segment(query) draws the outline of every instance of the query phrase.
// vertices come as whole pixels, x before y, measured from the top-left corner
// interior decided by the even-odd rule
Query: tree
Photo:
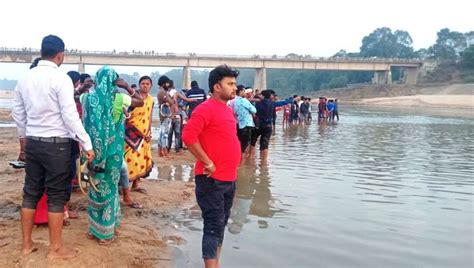
[[[474,45],[471,45],[463,51],[462,56],[462,66],[467,69],[474,69]]]
[[[364,57],[371,57],[394,58],[410,58],[414,56],[413,48],[412,45],[413,41],[411,37],[407,31],[398,30],[392,33],[391,29],[387,27],[381,27],[383,28],[378,28],[368,35],[364,37],[362,41],[362,45],[360,49],[360,55]]]
[[[459,55],[466,47],[466,37],[461,32],[451,31],[447,28],[445,28],[440,30],[437,34],[437,39],[435,44],[428,49],[433,58],[437,59],[444,60],[454,61],[458,59]]]

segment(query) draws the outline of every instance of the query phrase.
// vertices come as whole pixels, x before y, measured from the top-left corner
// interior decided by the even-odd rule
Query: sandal
[[[136,209],[143,209],[143,207],[140,203],[136,202],[132,202],[128,204],[126,204],[126,205],[131,208]]]
[[[111,244],[113,241],[114,243],[114,237],[113,237],[109,239],[100,239],[98,243],[99,245],[103,246],[107,246]]]

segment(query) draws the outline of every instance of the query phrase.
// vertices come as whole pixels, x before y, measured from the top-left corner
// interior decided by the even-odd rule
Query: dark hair
[[[140,83],[144,80],[149,80],[151,84],[153,84],[152,80],[149,76],[145,75],[146,76],[142,76],[139,80],[139,84],[142,84]]]
[[[210,92],[213,93],[213,86],[218,83],[225,77],[232,77],[237,78],[239,74],[239,70],[233,69],[226,65],[220,65],[215,68],[209,73],[209,77],[208,80]]]
[[[41,59],[41,57],[37,57],[37,59],[36,57],[30,66],[29,69],[31,69],[37,67],[38,64]]]
[[[294,98],[298,97],[298,95],[293,95],[293,99]]]
[[[84,73],[80,75],[80,82],[83,83],[84,83],[86,79],[91,77],[89,74],[85,73]]]
[[[239,85],[237,86],[236,95],[238,96],[242,90],[245,90],[245,87],[243,85]]]
[[[175,87],[174,86],[174,81],[173,80],[169,80],[170,89],[171,88]]]
[[[263,94],[264,99],[268,99],[270,98],[272,93],[271,92],[270,90],[265,90],[261,91],[262,96]]]
[[[45,37],[44,37],[42,41],[41,48],[41,57],[45,59],[51,58],[55,56],[59,53],[64,51],[65,47],[64,43],[61,38],[58,37],[54,35],[49,35]]]
[[[158,80],[158,84],[159,86],[163,86],[165,83],[169,83],[170,81],[170,79],[166,76],[165,75],[161,76]]]
[[[75,71],[70,71],[66,74],[71,78],[73,84],[74,84],[80,80],[81,78],[81,76],[79,72]]]
[[[199,87],[197,81],[192,81],[191,83],[191,87]]]
[[[130,87],[134,89],[138,87],[137,86],[136,84],[131,84],[131,86]]]

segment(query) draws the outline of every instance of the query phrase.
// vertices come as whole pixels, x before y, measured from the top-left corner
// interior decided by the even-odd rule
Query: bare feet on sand
[[[52,252],[51,248],[47,256],[47,258],[50,260],[63,259],[72,259],[77,257],[80,253],[81,252],[77,249],[75,249],[64,247],[62,247],[57,250],[53,251]]]
[[[24,244],[23,247],[22,252],[25,256],[37,251],[39,249],[40,243],[31,242],[27,244]]]

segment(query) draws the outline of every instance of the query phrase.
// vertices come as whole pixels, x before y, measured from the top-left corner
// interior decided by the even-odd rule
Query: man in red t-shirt
[[[209,74],[209,86],[212,97],[195,108],[190,119],[183,130],[182,138],[189,150],[197,159],[195,167],[196,199],[201,209],[204,222],[202,245],[202,254],[206,268],[213,267],[219,267],[219,258],[224,236],[225,227],[228,220],[235,192],[235,182],[237,178],[237,169],[241,158],[240,144],[236,134],[236,121],[232,110],[227,106],[227,102],[236,96],[236,78],[239,72],[225,65],[221,65],[212,70]]]

